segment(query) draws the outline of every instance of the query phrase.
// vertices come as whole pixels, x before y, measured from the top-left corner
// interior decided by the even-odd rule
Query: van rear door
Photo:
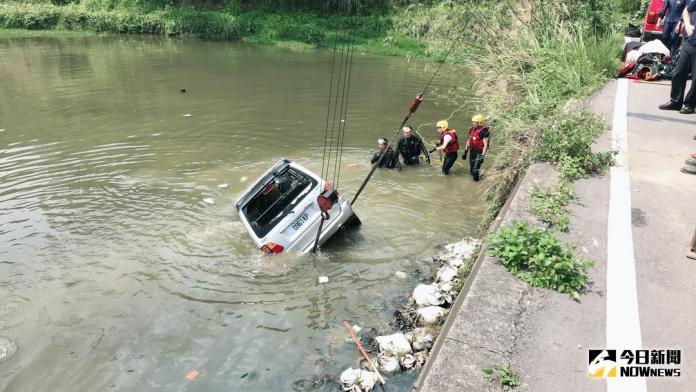
[[[245,218],[256,236],[261,239],[272,232],[280,222],[291,214],[295,214],[295,209],[318,184],[315,179],[289,166],[285,166],[282,170],[275,172],[271,176],[265,177],[256,189],[256,193],[239,207],[239,211]]]

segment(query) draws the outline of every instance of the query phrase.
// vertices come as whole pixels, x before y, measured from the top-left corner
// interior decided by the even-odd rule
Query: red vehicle
[[[663,29],[663,25],[658,23],[660,18],[659,14],[664,4],[663,0],[650,0],[649,4],[643,23],[641,41],[648,41],[661,36]]]
[[[660,18],[659,14],[664,4],[664,0],[651,0],[643,22],[641,41],[648,41],[660,38],[663,31],[663,22]],[[683,34],[684,30],[683,22],[680,21],[676,27],[676,34],[680,36]]]

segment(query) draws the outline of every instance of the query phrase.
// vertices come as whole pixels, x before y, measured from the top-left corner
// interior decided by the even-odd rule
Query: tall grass
[[[475,97],[459,97],[473,101],[478,111],[486,114],[492,121],[493,131],[492,144],[497,151],[497,158],[486,174],[488,208],[480,229],[487,228],[507,198],[517,179],[532,162],[547,161],[557,165],[563,174],[570,179],[599,172],[611,162],[611,154],[596,155],[591,152],[590,145],[602,129],[602,122],[569,100],[583,98],[603,84],[618,64],[618,55],[622,44],[620,35],[611,31],[600,32],[588,25],[586,19],[575,19],[562,4],[528,0],[526,9],[515,9],[516,14],[505,4],[498,5],[497,12],[502,16],[492,20],[486,34],[481,34],[476,46],[467,48],[471,59],[466,66],[474,68],[478,79]]]
[[[49,30],[53,29],[136,34],[162,34],[172,36],[187,35],[213,39],[244,40],[256,43],[294,45],[301,43],[316,47],[330,47],[353,40],[359,50],[394,55],[404,55],[426,57],[432,55],[423,44],[415,38],[393,32],[393,18],[379,14],[358,16],[322,15],[311,12],[282,12],[262,10],[254,10],[236,13],[181,7],[164,7],[146,11],[121,0],[85,0],[81,3],[59,6],[42,3],[0,3],[0,28],[20,28],[34,30]],[[350,39],[347,33],[350,29],[354,33]]]

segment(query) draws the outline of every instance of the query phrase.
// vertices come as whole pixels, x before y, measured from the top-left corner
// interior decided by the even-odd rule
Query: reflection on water
[[[122,37],[0,40],[0,190],[0,333],[19,343],[18,355],[0,366],[0,390],[186,390],[190,383],[197,390],[306,390],[318,387],[314,376],[335,375],[359,358],[341,328],[344,318],[369,327],[386,328],[396,304],[409,294],[419,276],[433,271],[426,258],[432,247],[471,234],[482,210],[479,191],[460,165],[453,177],[442,177],[437,167],[407,168],[401,172],[378,172],[354,208],[364,225],[327,244],[317,256],[261,256],[233,211],[234,200],[247,185],[280,158],[290,158],[315,171],[320,172],[331,54],[323,51],[297,52],[229,43]],[[379,136],[387,136],[431,73],[432,64],[361,54],[355,58],[340,191],[350,198],[369,169],[369,156]],[[437,120],[455,109],[448,97],[427,99],[416,115],[414,125]],[[452,87],[452,80],[446,75],[435,83],[442,92]],[[408,385],[416,375],[398,377],[396,384]],[[193,381],[186,381],[185,374],[194,369],[201,374]],[[410,273],[405,281],[393,277],[398,269]],[[425,127],[425,140],[436,140],[436,132]],[[467,125],[456,117],[450,122],[458,129]],[[316,280],[323,275],[331,279],[325,286]],[[204,203],[203,198],[214,198],[214,205]],[[317,388],[335,389],[329,382]]]

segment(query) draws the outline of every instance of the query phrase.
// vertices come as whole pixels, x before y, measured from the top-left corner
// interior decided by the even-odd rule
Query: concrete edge
[[[427,376],[428,376],[433,363],[441,348],[445,341],[457,315],[460,311],[463,303],[468,294],[481,266],[485,260],[489,245],[482,241],[482,246],[470,273],[465,283],[448,313],[447,318],[440,331],[430,352],[427,360],[411,390],[414,391],[420,391]],[[526,171],[516,182],[513,189],[502,208],[498,213],[493,223],[486,232],[486,235],[497,230],[503,222],[503,218],[507,213],[513,201],[517,196],[520,186],[528,173]]]

